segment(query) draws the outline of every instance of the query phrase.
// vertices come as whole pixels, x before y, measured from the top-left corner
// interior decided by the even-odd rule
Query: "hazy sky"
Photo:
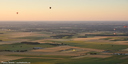
[[[128,21],[128,0],[0,0],[0,21]],[[52,7],[52,9],[49,9],[49,7]],[[16,14],[16,12],[19,12],[19,14]]]

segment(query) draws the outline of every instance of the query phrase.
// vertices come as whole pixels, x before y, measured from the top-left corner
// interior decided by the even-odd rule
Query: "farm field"
[[[113,35],[113,27],[118,27],[118,25],[116,26],[114,26],[112,24],[111,31],[109,26],[108,31],[103,29],[99,31],[97,30],[101,29],[100,27],[94,28],[95,27],[91,28],[90,26],[86,26],[84,27],[90,27],[90,29],[88,30],[83,28],[84,26],[84,24],[82,27],[75,27],[74,24],[69,25],[70,28],[66,28],[68,24],[64,24],[63,29],[62,28],[61,25],[52,24],[53,26],[52,28],[50,23],[48,27],[42,25],[41,27],[39,26],[34,27],[32,26],[31,28],[26,26],[25,27],[21,29],[21,26],[13,24],[15,25],[13,26],[18,26],[18,28],[17,29],[13,27],[13,29],[5,29],[0,29],[0,60],[1,64],[4,62],[30,62],[30,64],[128,64],[127,59],[128,61],[128,41],[127,30],[124,29],[119,26],[118,30],[119,29],[123,31],[116,31],[117,33],[117,35]],[[80,24],[78,24],[78,26],[82,25]],[[57,27],[61,27],[61,28],[57,28]]]

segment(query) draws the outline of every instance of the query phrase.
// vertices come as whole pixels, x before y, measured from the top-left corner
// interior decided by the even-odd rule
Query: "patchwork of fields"
[[[23,31],[21,30],[0,30],[0,64],[1,64],[4,62],[30,62],[30,64],[128,64],[127,59],[128,61],[128,37],[126,36],[120,36],[120,33],[118,36],[112,35],[114,36],[111,36],[113,31],[95,31],[89,32],[91,31],[85,32],[79,32],[79,30],[77,34],[77,30],[74,28],[73,28],[75,33],[73,33],[73,30],[67,29],[67,28],[63,30],[61,28],[59,29],[52,28],[52,30],[51,31],[48,27],[47,29],[38,28],[39,30],[38,32],[36,28],[35,32],[31,30],[35,30],[33,29],[29,29],[28,31],[24,31],[25,29]],[[86,34],[90,35],[88,36],[84,35]],[[106,36],[107,33],[110,36]],[[45,30],[46,31],[41,31],[41,30]],[[99,36],[100,33],[101,36]],[[21,43],[24,42],[26,43]],[[66,33],[66,37],[65,35]],[[98,35],[96,35],[97,33]],[[104,36],[102,35],[106,35]],[[75,31],[76,30],[76,33]]]

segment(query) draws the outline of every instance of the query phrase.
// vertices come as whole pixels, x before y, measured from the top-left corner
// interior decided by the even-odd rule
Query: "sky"
[[[0,0],[0,21],[128,21],[128,0]],[[52,7],[52,9],[49,9],[49,7]],[[18,14],[15,13],[18,12]]]

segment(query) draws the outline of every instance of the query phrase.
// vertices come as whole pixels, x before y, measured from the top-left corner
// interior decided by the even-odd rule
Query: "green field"
[[[40,47],[44,48],[55,47],[46,43],[42,44],[35,44],[37,45],[28,44],[16,43],[13,44],[8,45],[10,44],[6,44],[0,45],[0,50],[30,50],[34,48],[32,47]],[[22,46],[22,47],[21,48],[21,46]]]
[[[44,38],[48,38],[49,37],[45,37],[35,36],[29,36],[27,37],[21,37],[18,39],[30,39],[31,41],[44,39]]]
[[[84,40],[80,41],[81,40],[77,41],[76,41],[72,39],[77,38],[77,36],[79,36],[84,37],[83,33],[82,35],[76,35],[69,39],[70,38],[55,39],[50,38],[51,33],[50,32],[46,33],[48,32],[37,32],[35,33],[33,32],[34,35],[27,35],[29,36],[16,37],[11,39],[11,37],[8,39],[5,38],[11,34],[12,33],[6,32],[4,32],[8,34],[5,34],[1,35],[0,39],[2,39],[4,41],[11,41],[17,39],[23,39],[23,40],[25,39],[29,41],[35,41],[40,40],[40,42],[44,42],[46,43],[36,44],[37,45],[17,43],[9,44],[4,44],[0,45],[0,50],[13,50],[11,51],[20,50],[29,50],[29,51],[25,52],[27,54],[22,54],[22,52],[10,52],[10,53],[3,51],[5,52],[0,52],[1,53],[8,53],[8,54],[4,56],[20,57],[24,57],[22,59],[10,60],[13,62],[31,62],[31,64],[128,64],[127,59],[128,61],[128,58],[122,59],[120,59],[127,56],[121,55],[112,55],[112,57],[104,58],[88,57],[81,58],[75,59],[73,58],[76,56],[72,56],[56,55],[45,55],[45,52],[36,52],[30,51],[30,50],[33,50],[33,47],[51,48],[54,47],[52,48],[59,46],[64,46],[62,45],[51,45],[48,43],[63,43],[68,45],[69,46],[84,48],[88,48],[104,50],[110,50],[116,52],[121,51],[119,50],[126,49],[128,46],[128,45],[120,45],[115,44],[115,42],[120,41],[127,41],[127,37],[114,37],[116,36],[109,37],[103,36],[107,38],[102,38],[98,40],[97,38],[97,40],[93,39],[91,40],[91,38],[95,38],[95,36],[88,36],[87,38],[90,38],[90,40],[85,41]],[[101,52],[89,51],[90,52],[85,52],[88,53],[96,53],[100,55],[101,54],[102,56],[102,53]],[[78,51],[74,52],[71,52],[72,53],[84,52],[82,51]],[[63,53],[63,52],[54,52],[56,54]],[[46,52],[47,53],[52,54],[52,52]],[[41,35],[39,34],[45,34],[43,35],[45,36]],[[9,54],[11,53],[16,53],[14,54]],[[45,39],[45,38],[49,38],[50,39]],[[32,54],[33,53],[33,55],[28,55],[31,54]],[[34,34],[38,34],[39,35],[36,35]],[[34,53],[35,53],[37,54],[34,55]],[[66,53],[68,52],[64,52],[64,53]],[[85,53],[81,53],[84,54],[85,54]],[[70,55],[70,51],[69,53]],[[86,40],[86,37],[85,39]]]
[[[73,58],[70,56],[63,56],[57,55],[59,56],[55,55],[24,55],[12,54],[13,55],[9,55],[7,56],[11,56],[24,57],[40,57],[53,58]]]
[[[125,56],[118,56],[116,55],[108,58],[91,58],[87,57],[79,59],[62,59],[58,60],[54,59],[48,59],[34,58],[26,58],[15,60],[12,61],[16,62],[20,62],[18,61],[22,62],[20,61],[25,62],[31,62],[31,64],[128,64],[127,60],[128,60],[128,59],[121,59],[121,58]]]
[[[118,45],[114,44],[116,45],[110,44],[106,44],[102,43],[104,44],[97,42],[91,42],[77,41],[62,41],[64,42],[60,41],[51,41],[53,42],[64,43],[69,45],[72,46],[80,47],[85,48],[91,48],[96,49],[109,50],[119,50],[124,49],[128,47],[128,45]],[[101,46],[101,44],[102,44],[102,45]]]
[[[104,40],[117,41],[128,41],[128,37],[112,37],[110,38],[103,38],[100,40]]]

